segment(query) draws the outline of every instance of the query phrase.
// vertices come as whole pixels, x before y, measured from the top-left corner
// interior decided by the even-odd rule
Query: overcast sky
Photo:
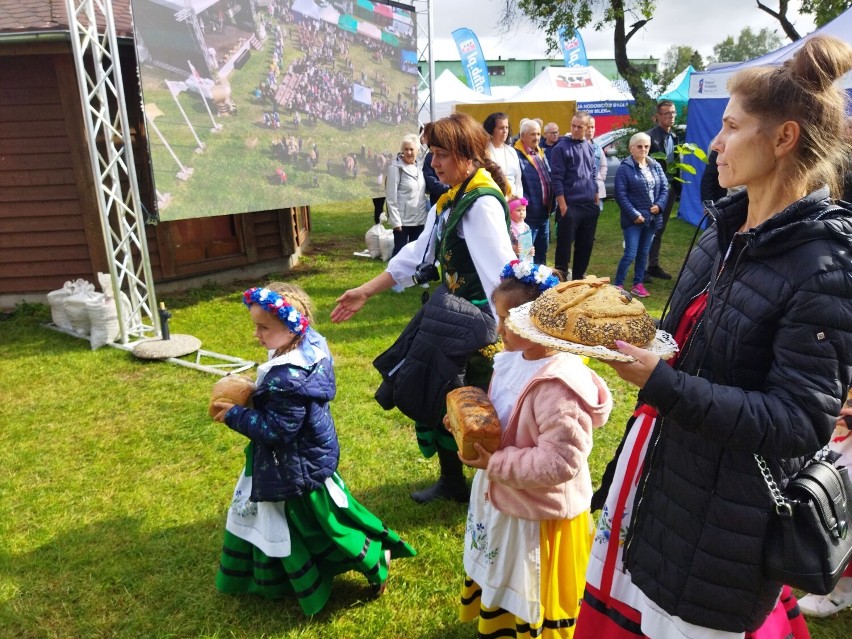
[[[765,27],[776,30],[785,45],[789,41],[776,20],[757,8],[755,0],[657,0],[657,7],[653,19],[631,39],[628,45],[628,55],[633,58],[653,56],[659,59],[671,45],[687,45],[697,49],[704,58],[712,54],[714,46],[730,35],[736,37],[746,25],[757,31]],[[500,35],[499,18],[505,0],[432,0],[433,12],[433,55],[436,60],[459,60],[458,54],[451,34],[454,29],[467,27],[473,30],[479,38],[485,57],[491,59],[512,57],[522,59],[546,57],[545,35],[525,22],[506,35]],[[597,32],[590,27],[580,31],[589,58],[613,58],[612,30]],[[787,14],[802,36],[815,29],[811,16],[798,16],[799,0],[790,0]],[[777,1],[765,0],[767,6],[777,8]],[[636,20],[627,19],[628,26]],[[425,15],[421,14],[417,18],[425,20]],[[552,57],[561,57],[557,51]],[[420,1],[418,7],[426,5]]]

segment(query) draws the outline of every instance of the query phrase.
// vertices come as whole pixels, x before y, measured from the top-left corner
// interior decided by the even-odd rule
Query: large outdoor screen
[[[395,2],[302,0],[131,0],[149,145],[160,220],[171,220],[231,214],[370,197],[381,193],[384,170],[399,150],[403,135],[418,132],[416,19],[413,7]]]

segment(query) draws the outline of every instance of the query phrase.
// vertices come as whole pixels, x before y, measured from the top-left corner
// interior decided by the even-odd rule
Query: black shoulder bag
[[[769,579],[815,594],[825,595],[832,591],[852,558],[852,534],[848,531],[852,520],[852,488],[848,468],[836,465],[840,455],[825,449],[813,458],[790,480],[783,493],[775,482],[765,461],[760,455],[754,455],[764,480],[772,496],[774,510],[767,528],[763,549],[763,571]]]

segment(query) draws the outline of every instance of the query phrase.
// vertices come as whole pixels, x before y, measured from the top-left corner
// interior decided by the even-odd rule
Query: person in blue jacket
[[[633,283],[631,293],[638,297],[649,297],[648,293],[643,284],[649,253],[655,234],[662,226],[662,218],[660,214],[664,209],[669,195],[668,182],[660,163],[649,157],[650,136],[642,131],[633,135],[628,143],[631,156],[621,162],[615,177],[615,198],[620,210],[620,221],[624,239],[624,253],[617,267],[614,284],[623,289],[628,269],[635,259]]]
[[[270,599],[294,594],[306,615],[319,613],[330,597],[333,576],[354,569],[364,574],[377,595],[384,591],[391,557],[412,557],[415,551],[352,496],[338,473],[339,445],[329,404],[337,392],[333,364],[325,339],[311,327],[310,299],[300,287],[284,283],[273,283],[264,288],[250,288],[242,295],[255,326],[255,337],[269,352],[269,361],[258,366],[256,388],[249,407],[214,399],[215,419],[248,438],[246,465],[237,483],[227,517],[225,539],[215,586],[223,593],[253,593]]]
[[[591,257],[600,210],[598,189],[594,165],[594,153],[592,145],[586,140],[585,133],[588,120],[588,113],[581,111],[575,114],[571,123],[571,134],[561,139],[551,153],[551,173],[554,195],[558,207],[556,213],[556,243],[554,265],[568,279],[584,279]]]

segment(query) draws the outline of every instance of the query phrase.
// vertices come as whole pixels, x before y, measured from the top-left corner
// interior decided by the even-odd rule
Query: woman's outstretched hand
[[[646,383],[660,360],[660,357],[644,349],[619,340],[615,344],[619,351],[624,354],[632,357],[636,360],[632,362],[609,361],[605,362],[613,368],[618,376],[641,389]]]
[[[348,320],[363,307],[369,297],[359,288],[350,289],[346,291],[336,300],[337,304],[331,313],[330,317],[333,323],[343,322]]]

